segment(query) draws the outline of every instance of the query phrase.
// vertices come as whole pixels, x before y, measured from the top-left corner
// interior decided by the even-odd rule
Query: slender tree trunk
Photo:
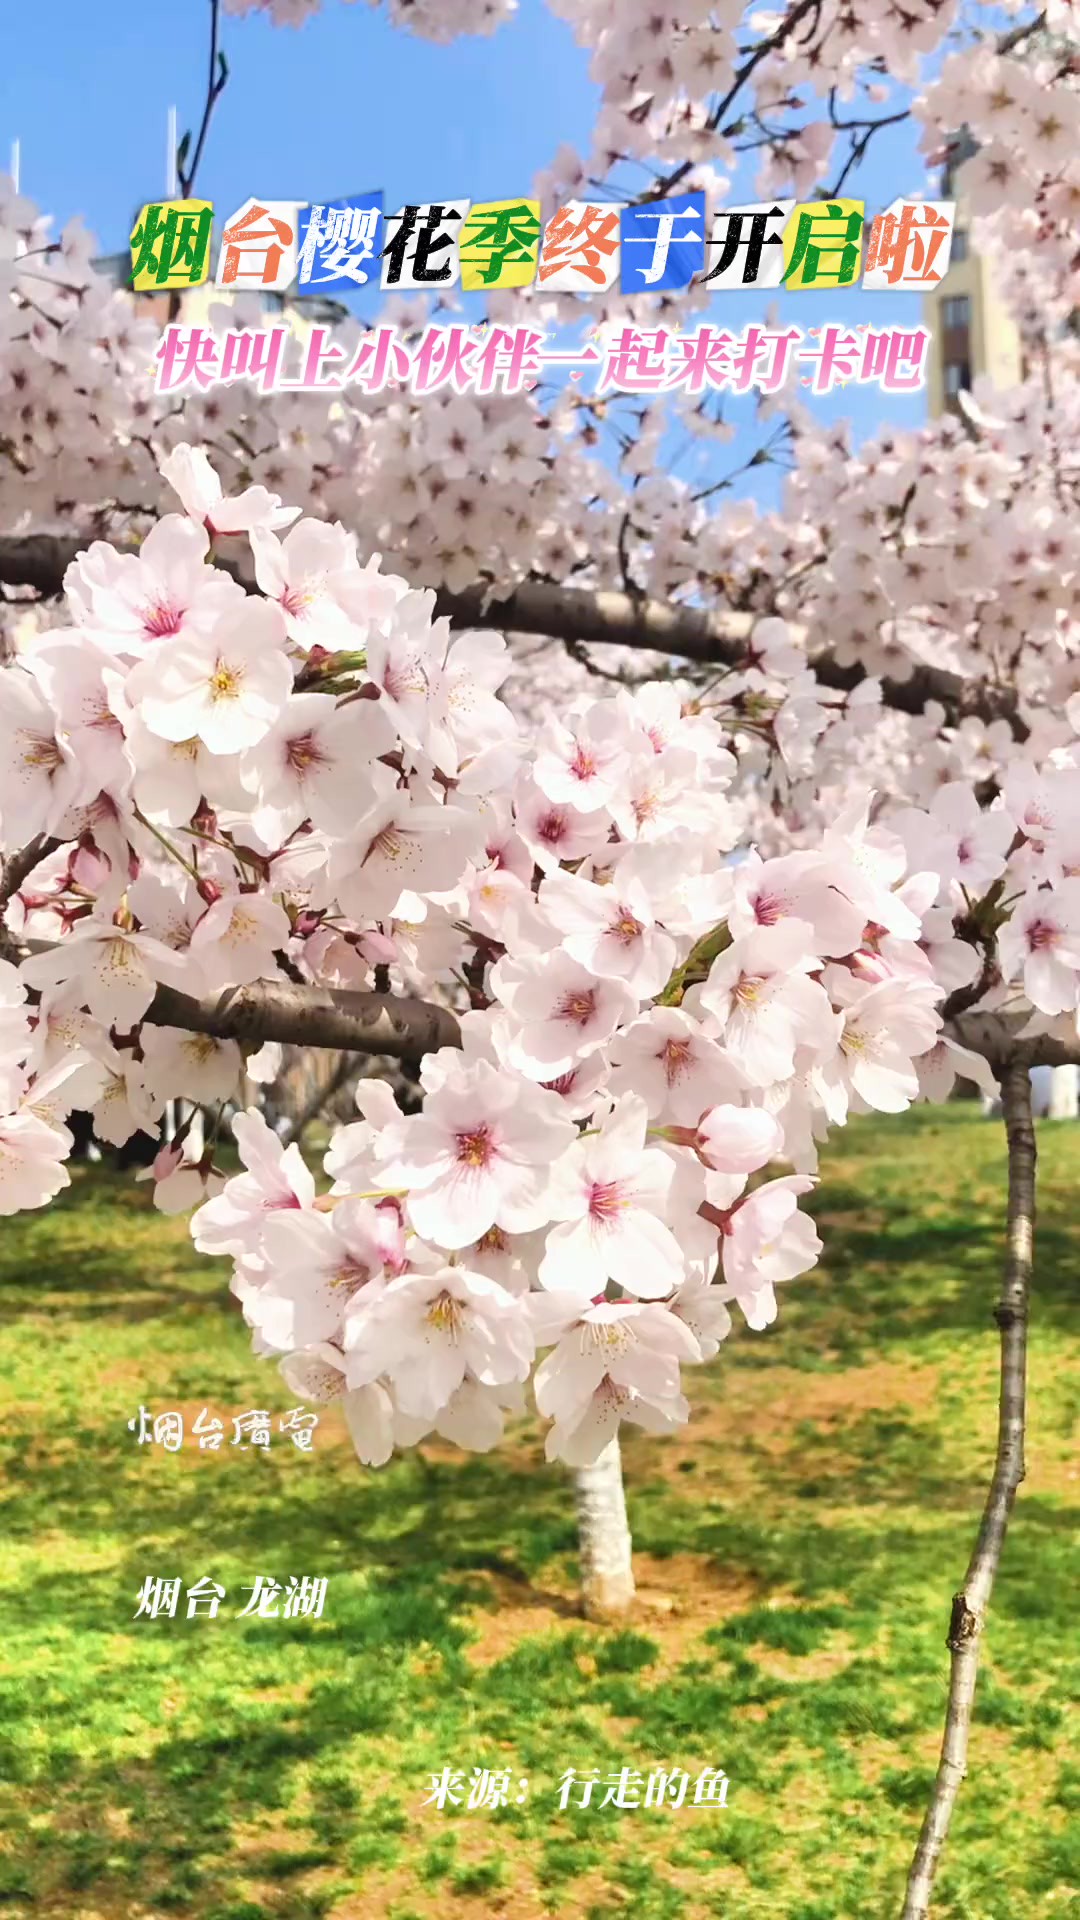
[[[633,1604],[635,1591],[632,1564],[632,1543],[628,1525],[619,1444],[613,1438],[593,1465],[577,1470],[575,1477],[584,1612],[591,1619],[606,1619],[627,1613]]]
[[[316,1084],[298,1113],[290,1122],[282,1137],[285,1144],[301,1141],[308,1126],[318,1117],[325,1107],[346,1084],[356,1065],[355,1056],[347,1052],[341,1054],[328,1079]]]
[[[1036,1150],[1028,1067],[1007,1064],[1002,1079],[1003,1111],[1007,1135],[1009,1177],[1006,1250],[1001,1294],[995,1313],[1001,1348],[998,1436],[995,1465],[980,1528],[961,1592],[954,1595],[947,1643],[951,1656],[947,1717],[937,1776],[910,1873],[901,1920],[926,1920],[936,1871],[956,1797],[966,1772],[968,1744],[982,1630],[1014,1500],[1025,1471],[1024,1454],[1027,1328],[1035,1214]]]

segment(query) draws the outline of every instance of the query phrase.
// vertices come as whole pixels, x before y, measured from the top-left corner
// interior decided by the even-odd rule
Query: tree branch
[[[614,644],[663,653],[697,663],[737,666],[743,662],[746,641],[764,612],[714,611],[603,589],[570,588],[547,582],[525,581],[503,598],[493,598],[491,583],[480,583],[460,591],[436,590],[436,612],[460,628],[491,628],[583,644]],[[883,703],[897,711],[919,716],[930,701],[940,703],[950,724],[972,715],[987,723],[1004,718],[1020,741],[1029,730],[1018,712],[1015,690],[919,664],[906,679],[882,680]],[[31,586],[45,596],[60,594],[66,568],[88,543],[44,534],[0,538],[0,584]],[[850,693],[867,675],[861,664],[840,665],[826,649],[807,658],[824,687]]]
[[[10,855],[4,860],[0,877],[0,917],[10,901],[36,866],[60,846],[61,842],[42,833],[38,835],[22,848]]]
[[[261,1043],[270,1040],[298,1045],[333,1048],[356,1053],[385,1055],[400,1059],[415,1058],[443,1046],[461,1046],[457,1018],[447,1009],[418,999],[277,983],[262,983],[241,989],[229,989],[218,996],[194,998],[160,985],[145,1018],[156,1025],[208,1034],[218,1038]]]
[[[962,1590],[954,1595],[947,1642],[951,1655],[948,1707],[939,1767],[910,1874],[901,1920],[926,1920],[935,1874],[959,1788],[966,1774],[969,1731],[977,1677],[980,1639],[1014,1500],[1025,1471],[1024,1454],[1027,1329],[1035,1212],[1036,1152],[1028,1065],[1012,1062],[1002,1073],[1002,1095],[1008,1147],[1009,1177],[1006,1250],[1001,1296],[994,1316],[1000,1331],[1001,1362],[998,1435],[995,1467],[979,1531]]]
[[[820,13],[820,0],[795,0],[774,32],[747,51],[747,57],[734,74],[731,86],[713,108],[706,123],[709,131],[719,131],[727,114],[735,102],[739,93],[765,58],[783,45],[808,14],[814,14],[816,19]],[[640,196],[643,202],[664,198],[701,163],[688,160],[682,162],[667,174],[657,179],[647,194]]]
[[[62,843],[42,833],[0,862],[0,958],[17,965],[21,954],[5,923],[6,908],[34,868]]]
[[[586,643],[611,643],[670,654],[698,663],[737,666],[743,664],[746,644],[756,623],[767,614],[736,611],[717,612],[603,589],[566,588],[552,583],[524,582],[503,599],[488,599],[489,587],[476,586],[454,593],[439,589],[435,609],[458,627],[489,627]],[[987,722],[1004,717],[1020,739],[1029,731],[1018,712],[1015,691],[927,666],[916,666],[907,680],[883,679],[882,696],[886,706],[913,715],[921,714],[929,700],[939,702],[952,722],[973,714]],[[827,650],[806,656],[821,684],[831,689],[849,693],[868,676],[862,665],[840,665]],[[0,578],[4,542],[0,542]]]
[[[1051,1034],[1037,1034],[1021,1040],[1018,1035],[1029,1022],[1030,1015],[1020,1011],[1011,1013],[973,1010],[950,1016],[948,1000],[944,1008],[948,1037],[987,1060],[999,1079],[1010,1064],[1029,1070],[1035,1066],[1080,1065],[1080,1041],[1060,1039]]]
[[[228,70],[224,55],[219,52],[220,0],[210,0],[210,14],[209,63],[206,94],[201,122],[190,164],[186,164],[190,135],[186,134],[182,143],[177,163],[177,174],[181,198],[191,198],[215,105],[227,82]]]

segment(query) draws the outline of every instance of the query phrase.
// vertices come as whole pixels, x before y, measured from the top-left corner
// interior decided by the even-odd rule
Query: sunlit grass
[[[229,1414],[293,1404],[275,1369],[253,1360],[220,1264],[192,1255],[184,1226],[152,1214],[144,1187],[83,1172],[59,1207],[0,1229],[3,1504],[0,1526],[0,1785],[5,1823],[0,1902],[11,1915],[194,1916],[199,1920],[582,1916],[582,1920],[846,1920],[894,1913],[940,1739],[949,1601],[967,1558],[994,1441],[997,1341],[993,1323],[1004,1162],[1000,1127],[956,1109],[854,1125],[827,1159],[816,1205],[828,1251],[821,1270],[784,1291],[779,1325],[765,1336],[738,1335],[691,1385],[696,1416],[683,1440],[626,1442],[626,1471],[646,1602],[629,1629],[597,1628],[574,1618],[574,1522],[566,1477],[544,1466],[535,1427],[522,1426],[501,1453],[470,1461],[440,1446],[371,1474],[356,1465],[337,1422],[322,1423],[309,1459],[276,1434],[269,1453],[229,1446]],[[1043,1162],[1028,1464],[988,1632],[971,1760],[941,1881],[941,1920],[1017,1920],[1074,1913],[1080,1884],[1080,1776],[1065,1719],[1077,1691],[1076,1427],[1080,1404],[1075,1333],[1080,1131],[1046,1124],[1039,1131]],[[724,1767],[731,1781],[727,1810],[558,1810],[557,1781],[567,1768]],[[484,1813],[423,1808],[430,1776],[443,1768],[508,1767],[531,1782],[527,1803]],[[140,1450],[126,1424],[141,1403],[226,1419],[220,1452]],[[213,1576],[229,1590],[218,1619],[132,1619],[146,1575]],[[235,1617],[256,1573],[330,1578],[321,1621]]]

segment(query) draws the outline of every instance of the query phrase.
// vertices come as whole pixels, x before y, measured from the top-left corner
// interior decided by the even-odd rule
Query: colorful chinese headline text
[[[538,200],[524,199],[475,204],[466,199],[407,205],[385,214],[381,191],[313,205],[249,198],[224,224],[218,244],[215,284],[223,289],[336,296],[362,289],[484,292],[534,286],[543,292],[644,294],[684,290],[698,280],[717,293],[743,289],[824,290],[858,284],[868,291],[923,290],[937,286],[949,266],[955,209],[954,203],[898,198],[867,227],[864,201],[842,198],[805,203],[770,200],[708,212],[704,191],[631,206],[582,200],[569,201],[544,225]],[[190,289],[209,280],[215,215],[210,201],[190,200],[147,204],[131,234],[132,286],[138,292]]]

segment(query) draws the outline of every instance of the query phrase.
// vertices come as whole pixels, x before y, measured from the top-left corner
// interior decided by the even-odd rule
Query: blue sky
[[[495,35],[436,47],[394,29],[367,4],[328,0],[322,12],[300,30],[275,29],[261,16],[224,17],[221,34],[231,73],[212,125],[196,191],[228,210],[253,193],[304,201],[382,187],[386,206],[462,194],[479,201],[523,192],[563,141],[585,150],[599,95],[588,75],[588,58],[541,0],[522,0],[515,20]],[[79,0],[49,0],[49,4],[21,8],[18,33],[9,37],[0,85],[0,167],[15,136],[22,142],[22,190],[60,221],[79,213],[97,236],[104,253],[123,249],[136,207],[164,193],[167,109],[177,105],[180,131],[199,122],[205,90],[209,5],[200,0],[148,7],[145,0],[110,0],[104,9]],[[824,294],[787,296],[780,313],[803,327],[829,321],[916,325],[920,317],[919,295]],[[907,126],[878,135],[863,168],[845,190],[865,197],[871,213],[899,193],[921,190],[927,177]],[[887,421],[906,425],[924,418],[924,401],[851,388],[815,403],[824,418],[850,417],[860,439]],[[724,304],[724,322],[760,319],[763,300],[736,294]],[[776,480],[759,468],[738,489],[771,499]]]

